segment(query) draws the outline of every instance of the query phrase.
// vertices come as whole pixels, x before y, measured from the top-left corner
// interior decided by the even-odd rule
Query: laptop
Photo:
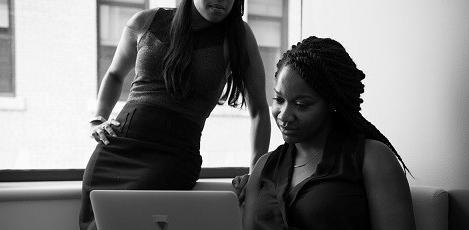
[[[90,195],[92,205],[98,230],[242,230],[241,215],[237,198],[234,192],[230,191],[197,191],[191,190],[187,191],[153,190],[93,190]]]

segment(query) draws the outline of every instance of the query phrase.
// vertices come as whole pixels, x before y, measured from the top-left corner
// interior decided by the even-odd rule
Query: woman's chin
[[[226,18],[224,17],[216,16],[212,16],[207,18],[206,19],[206,20],[212,23],[218,23],[224,20]]]
[[[217,23],[222,21],[226,18],[227,14],[226,14],[222,11],[211,10],[201,13],[202,17],[207,21],[211,23]]]
[[[299,139],[297,137],[289,135],[282,134],[283,140],[287,143],[291,144],[298,143],[299,141]]]

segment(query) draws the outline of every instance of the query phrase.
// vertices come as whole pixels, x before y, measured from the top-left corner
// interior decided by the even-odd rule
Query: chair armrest
[[[423,186],[410,186],[412,198],[414,213],[417,230],[448,230],[448,192],[440,188]]]
[[[448,190],[449,196],[449,230],[456,230],[469,229],[469,190],[458,189],[458,190]]]

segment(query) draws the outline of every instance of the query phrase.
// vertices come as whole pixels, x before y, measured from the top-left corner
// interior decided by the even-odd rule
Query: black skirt
[[[187,190],[192,189],[199,177],[202,161],[199,150],[202,127],[194,122],[173,111],[152,105],[133,103],[127,103],[117,117],[116,120],[120,122],[120,126],[113,126],[118,137],[106,136],[110,142],[107,146],[99,142],[92,155],[84,172],[82,190],[82,203],[79,220],[80,230],[86,230],[96,229],[93,213],[89,197],[90,191],[99,189],[128,190]]]

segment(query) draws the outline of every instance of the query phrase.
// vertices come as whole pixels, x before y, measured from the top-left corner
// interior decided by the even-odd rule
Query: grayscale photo
[[[417,0],[413,1],[317,0],[0,0],[0,230],[340,230],[469,230],[469,1]]]

